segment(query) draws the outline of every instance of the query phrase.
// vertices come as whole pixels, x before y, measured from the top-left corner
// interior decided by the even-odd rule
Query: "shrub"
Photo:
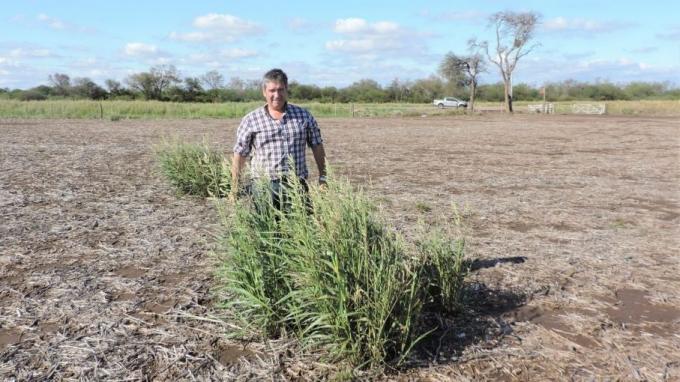
[[[453,310],[464,273],[462,244],[452,250],[444,236],[436,236],[420,245],[422,256],[408,254],[406,242],[377,216],[375,207],[361,191],[354,190],[345,182],[331,179],[325,189],[311,188],[308,201],[301,192],[291,191],[289,208],[282,211],[274,207],[268,193],[258,193],[250,199],[238,201],[232,208],[221,208],[224,228],[221,272],[230,296],[224,304],[240,323],[241,335],[259,334],[268,337],[295,336],[306,349],[323,350],[332,361],[345,360],[355,367],[373,367],[385,364],[399,364],[428,329],[419,326],[422,307],[427,301],[435,300]]]
[[[27,90],[23,92],[20,95],[19,99],[22,101],[39,101],[46,100],[47,96],[44,94],[34,90]]]
[[[154,148],[155,155],[162,173],[181,194],[204,196],[225,197],[229,192],[231,183],[230,164],[219,151],[210,148],[206,143],[198,144],[185,143],[175,140],[165,140]]]

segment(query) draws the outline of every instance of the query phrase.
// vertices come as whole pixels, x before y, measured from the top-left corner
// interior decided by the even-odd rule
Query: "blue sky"
[[[493,42],[492,30],[487,27],[488,16],[499,11],[534,11],[542,16],[533,41],[541,44],[520,61],[514,76],[515,83],[525,82],[534,85],[560,80],[628,82],[635,81],[668,81],[680,87],[680,3],[676,1],[610,1],[584,0],[502,1],[498,0],[458,1],[425,0],[359,1],[217,1],[207,0],[181,1],[90,1],[25,0],[3,2],[0,12],[0,87],[25,88],[47,83],[49,73],[65,73],[72,77],[88,77],[101,84],[108,78],[123,81],[130,74],[148,70],[153,65],[172,64],[185,76],[198,76],[210,70],[218,70],[225,78],[258,79],[264,71],[278,66],[287,71],[290,79],[301,83],[342,87],[367,77],[385,85],[396,78],[402,81],[425,78],[436,73],[438,65],[447,52],[466,53],[466,40],[472,37]],[[481,81],[496,82],[501,78],[491,64]]]

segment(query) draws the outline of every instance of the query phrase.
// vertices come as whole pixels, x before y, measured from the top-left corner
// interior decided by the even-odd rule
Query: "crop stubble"
[[[443,378],[476,377],[514,380],[604,377],[657,380],[680,378],[680,190],[680,122],[674,118],[513,115],[375,119],[321,119],[329,161],[355,184],[367,187],[394,225],[408,236],[419,220],[434,221],[433,214],[449,211],[452,202],[459,205],[471,229],[469,247],[476,257],[462,314],[445,323],[448,327],[418,349],[403,377]],[[195,198],[178,198],[156,173],[150,146],[169,134],[197,143],[206,135],[209,142],[230,152],[238,120],[206,120],[170,121],[2,120],[0,129],[0,376],[26,378],[32,375],[75,378],[258,378],[273,374],[283,378],[327,372],[323,363],[303,362],[286,341],[244,344],[227,341],[221,335],[230,325],[210,318],[216,317],[212,260],[208,255],[218,223],[211,202]]]

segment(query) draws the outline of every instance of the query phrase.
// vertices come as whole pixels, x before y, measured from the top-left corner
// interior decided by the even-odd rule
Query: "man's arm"
[[[325,183],[326,170],[325,157],[325,151],[322,143],[312,147],[313,156],[316,162],[320,178],[319,181],[320,185]]]
[[[241,172],[246,162],[247,157],[241,155],[237,153],[234,153],[231,170],[231,177],[232,175],[231,184],[231,190],[230,195],[233,200],[235,200],[237,195],[238,195]]]

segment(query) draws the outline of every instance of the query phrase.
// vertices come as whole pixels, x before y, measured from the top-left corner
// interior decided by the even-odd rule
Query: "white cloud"
[[[392,56],[411,57],[422,55],[426,49],[424,41],[419,33],[406,30],[397,23],[389,21],[382,21],[371,23],[361,18],[336,19],[334,30],[341,38],[328,41],[325,44],[326,51],[347,54],[362,59],[374,60],[381,56],[388,55]]]
[[[209,33],[197,31],[193,32],[183,33],[171,32],[169,36],[171,40],[186,42],[201,42],[214,41],[220,38],[219,36],[213,33]],[[226,36],[226,35],[221,38],[224,42],[230,42],[234,40],[231,36]]]
[[[316,28],[315,24],[305,19],[298,17],[287,20],[287,25],[290,30],[297,32],[310,32]]]
[[[340,19],[336,21],[334,30],[336,33],[347,34],[381,34],[394,33],[399,30],[399,25],[393,22],[385,21],[381,21],[371,24],[364,19],[358,18],[350,18],[346,19]]]
[[[214,29],[230,31],[236,33],[245,33],[259,31],[259,26],[255,23],[227,14],[209,14],[207,15],[198,17],[194,20],[193,25],[198,28],[203,29]]]
[[[334,30],[338,33],[357,33],[366,31],[368,27],[368,23],[364,19],[356,18],[349,18],[347,19],[340,19],[336,21]]]
[[[398,31],[399,27],[396,23],[384,21],[379,22],[375,23],[372,26],[373,31],[380,34],[393,33]]]
[[[173,60],[169,57],[157,57],[148,62],[150,62],[151,65],[169,65],[173,64]]]
[[[103,62],[94,57],[83,57],[85,58],[80,58],[73,61],[70,65],[71,67],[81,69],[97,70],[101,68],[104,64]]]
[[[604,22],[580,18],[569,19],[564,17],[556,17],[545,21],[543,25],[543,29],[548,32],[563,32],[585,34],[602,33],[606,33],[631,27],[634,24],[625,22],[613,21]]]
[[[617,82],[646,81],[653,82],[673,80],[677,77],[677,73],[680,69],[677,65],[673,66],[654,65],[624,57],[616,59],[608,59],[596,58],[577,60],[564,60],[548,57],[527,57],[526,61],[520,61],[515,77],[516,83],[525,82],[531,84],[541,84],[545,82],[556,82],[571,79],[583,82],[591,82],[601,80],[607,80]],[[494,82],[499,80],[498,73],[490,72],[485,75],[485,81]]]
[[[40,48],[36,49],[32,49],[16,48],[9,51],[9,56],[16,59],[37,58],[46,58],[55,56],[47,49]]]
[[[597,53],[594,51],[584,51],[586,52],[570,53],[565,53],[561,55],[566,59],[566,60],[571,61],[588,58],[589,57],[591,57]]]
[[[123,49],[123,54],[128,57],[136,59],[149,65],[158,65],[173,64],[173,55],[160,49],[155,45],[136,42],[130,42],[132,43],[127,43]]]
[[[37,16],[37,20],[42,23],[53,29],[61,30],[66,29],[67,25],[66,23],[59,19],[52,17],[49,16],[45,14],[40,14]]]
[[[262,28],[256,23],[226,14],[208,14],[194,19],[192,25],[199,30],[187,32],[170,32],[169,38],[176,41],[200,43],[207,42],[232,42],[242,38],[257,35],[262,32]]]
[[[220,52],[219,56],[222,58],[234,59],[252,57],[257,56],[257,52],[252,50],[248,50],[235,48],[234,49],[224,50]]]
[[[399,42],[391,39],[381,38],[361,38],[363,39],[343,40],[338,40],[328,41],[325,46],[329,51],[333,51],[353,53],[365,53],[373,51],[380,51],[398,49],[404,47]]]
[[[482,12],[470,10],[466,11],[461,11],[441,12],[433,13],[429,11],[425,11],[421,12],[421,16],[427,19],[437,21],[442,21],[446,22],[451,21],[481,21],[486,20],[489,16],[489,14]]]
[[[656,37],[666,40],[676,41],[680,40],[680,25],[676,25],[668,28],[667,32],[657,34]]]
[[[659,50],[659,48],[655,46],[645,46],[647,47],[643,47],[632,49],[630,49],[631,54],[632,53],[639,54],[645,54],[655,52]]]
[[[124,53],[129,56],[136,57],[150,57],[155,56],[159,53],[159,49],[154,45],[146,44],[138,42],[133,42],[125,44],[127,45],[124,48]]]
[[[94,28],[81,26],[68,22],[62,20],[58,18],[47,15],[48,14],[41,13],[36,16],[37,22],[41,24],[46,26],[51,29],[61,31],[66,31],[86,33],[95,33],[96,29]],[[22,22],[24,20],[21,19],[16,21]]]
[[[215,53],[198,53],[190,55],[190,62],[197,63],[211,63],[219,62],[219,60],[231,61],[236,60],[253,57],[257,56],[259,54],[255,51],[237,48],[222,50]]]

